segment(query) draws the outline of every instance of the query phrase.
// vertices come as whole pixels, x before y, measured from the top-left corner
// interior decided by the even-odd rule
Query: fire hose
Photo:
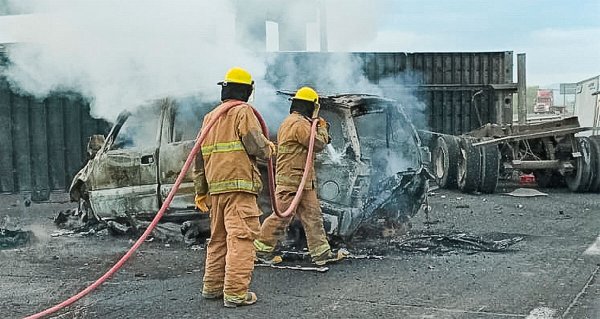
[[[206,135],[215,124],[218,119],[232,108],[244,103],[240,101],[227,101],[224,105],[207,124],[201,131],[176,180],[173,186],[156,215],[147,228],[129,250],[103,275],[90,285],[83,290],[60,303],[35,314],[29,316],[24,319],[36,319],[56,312],[71,305],[91,292],[101,285],[122,267],[123,265],[144,242],[157,225],[169,206],[180,186],[196,155],[201,150],[201,144],[206,137]],[[316,135],[317,121],[314,119],[311,128],[311,134],[307,158],[304,173],[298,190],[290,206],[286,211],[282,213],[278,211],[275,201],[275,186],[274,167],[272,157],[268,159],[268,165],[269,193],[274,213],[281,218],[285,218],[290,216],[296,208],[300,200],[312,161],[314,145],[314,140]],[[260,123],[264,136],[269,137],[268,129],[264,120],[257,110],[251,107],[253,112],[256,116]]]

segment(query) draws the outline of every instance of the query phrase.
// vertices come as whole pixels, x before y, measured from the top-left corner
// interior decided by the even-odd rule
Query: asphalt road
[[[522,241],[503,252],[485,252],[456,248],[446,248],[441,251],[409,252],[391,248],[390,237],[370,242],[368,247],[388,252],[383,260],[348,260],[332,266],[326,273],[256,268],[251,289],[258,293],[259,301],[255,306],[226,310],[220,301],[204,301],[200,296],[204,251],[191,249],[181,244],[147,243],[117,275],[99,289],[74,305],[56,314],[59,318],[380,318],[600,318],[600,285],[596,282],[600,271],[600,246],[593,246],[600,233],[600,203],[598,194],[573,194],[563,190],[542,190],[550,192],[548,197],[516,198],[503,195],[468,195],[447,191],[435,191],[430,200],[432,211],[428,217],[422,212],[413,219],[411,235],[465,233],[489,239],[522,237]],[[62,301],[91,283],[112,265],[131,245],[130,239],[107,236],[75,237],[49,235],[56,231],[51,219],[55,212],[70,205],[65,203],[34,204],[26,209],[16,196],[1,196],[0,217],[8,215],[36,234],[36,243],[18,249],[0,250],[0,318],[20,318]],[[362,242],[351,243],[351,249],[362,246]]]

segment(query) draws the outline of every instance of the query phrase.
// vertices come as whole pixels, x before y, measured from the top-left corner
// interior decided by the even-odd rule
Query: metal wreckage
[[[321,97],[321,116],[329,120],[332,141],[327,150],[316,155],[315,167],[317,172],[318,192],[322,207],[326,231],[331,236],[346,240],[363,227],[380,230],[405,224],[421,207],[427,194],[428,176],[425,165],[429,157],[428,149],[422,146],[418,134],[398,101],[365,94],[345,94]],[[88,146],[89,161],[74,177],[70,190],[71,199],[79,203],[79,209],[74,214],[90,222],[99,222],[124,232],[142,228],[153,218],[172,187],[192,146],[203,117],[214,105],[201,104],[189,97],[177,99],[168,98],[156,101],[134,113],[122,112],[107,136],[93,136]],[[194,207],[194,191],[192,174],[188,173],[162,221],[180,227],[185,240],[189,243],[202,231],[207,231],[209,226],[208,215],[199,213]],[[258,202],[264,212],[269,213],[271,209],[267,191],[265,186]],[[266,164],[258,162],[266,186]],[[290,92],[278,92],[288,96]]]

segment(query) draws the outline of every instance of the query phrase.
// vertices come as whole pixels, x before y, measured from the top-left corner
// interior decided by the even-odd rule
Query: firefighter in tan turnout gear
[[[318,94],[311,87],[301,87],[292,99],[290,114],[283,122],[278,131],[277,139],[278,143],[276,169],[276,202],[278,210],[283,212],[288,209],[299,187],[306,163],[311,132],[312,121],[319,121],[314,147],[315,152],[323,150],[330,140],[326,121],[322,118],[318,118],[319,104]],[[325,233],[322,214],[317,196],[314,165],[310,170],[299,204],[294,213],[289,218],[280,218],[276,214],[272,214],[263,222],[259,238],[254,243],[259,261],[276,263],[281,261],[281,257],[275,255],[274,250],[278,242],[284,235],[286,230],[294,215],[301,221],[306,235],[309,252],[315,264],[322,265],[345,257],[340,253],[336,254],[332,252]]]
[[[247,102],[253,91],[253,82],[250,73],[240,68],[232,68],[227,73],[223,82],[218,82],[222,86],[221,95],[222,104],[204,117],[203,127],[213,118],[215,113],[227,103],[242,101],[240,105],[234,107],[220,117],[207,135],[201,147],[202,156],[196,156],[194,172],[197,208],[206,212],[210,201],[211,237],[207,247],[205,271],[203,282],[202,296],[207,299],[223,299],[225,307],[234,307],[253,304],[257,299],[256,294],[248,291],[254,265],[255,253],[253,242],[258,236],[260,229],[259,217],[261,213],[257,204],[257,195],[262,187],[260,174],[254,161],[257,157],[265,159],[274,154],[275,146],[263,135],[259,122]]]

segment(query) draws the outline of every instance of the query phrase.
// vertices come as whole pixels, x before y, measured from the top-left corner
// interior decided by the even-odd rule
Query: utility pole
[[[526,101],[527,97],[526,92],[527,88],[526,83],[526,57],[525,53],[517,54],[517,73],[518,89],[518,125],[525,125],[527,118],[527,108]]]

